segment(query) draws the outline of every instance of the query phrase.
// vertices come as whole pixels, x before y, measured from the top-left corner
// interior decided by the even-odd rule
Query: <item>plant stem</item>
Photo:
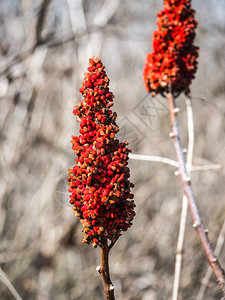
[[[178,238],[176,253],[175,269],[173,287],[172,300],[176,300],[178,299],[178,295],[180,282],[180,278],[182,262],[183,251],[183,247],[185,232],[186,225],[187,209],[188,207],[187,198],[184,194],[183,196],[182,205],[182,209],[181,213]]]
[[[184,155],[180,140],[179,130],[178,123],[176,115],[179,111],[176,107],[174,98],[172,92],[169,92],[167,96],[169,105],[170,114],[170,118],[172,131],[170,135],[172,139],[178,162],[179,166],[178,169],[181,182],[183,189],[183,191],[186,196],[188,201],[188,205],[192,216],[193,222],[193,226],[196,230],[202,245],[207,257],[207,259],[217,279],[222,292],[225,298],[225,273],[218,260],[210,243],[208,236],[208,232],[205,228],[201,219],[199,212],[193,192],[190,179],[187,172],[186,168],[186,164]]]
[[[182,264],[183,248],[185,232],[188,204],[187,197],[183,194],[182,208],[180,222],[178,238],[176,254],[175,270],[174,279],[173,289],[172,300],[177,300],[178,296],[180,281],[181,268]],[[186,168],[187,170],[189,177],[191,172],[192,167],[192,163],[194,144],[194,129],[193,112],[191,100],[190,98],[185,98],[186,104],[187,113],[188,141],[187,159]]]
[[[205,276],[202,281],[202,284],[199,290],[196,300],[203,300],[204,298],[205,291],[209,283],[212,273],[212,271],[210,267],[209,266]],[[219,255],[223,247],[225,239],[225,219],[221,230],[219,234],[219,235],[215,249],[215,253],[218,255]]]
[[[100,267],[99,272],[101,275],[103,283],[105,294],[107,300],[115,300],[114,293],[114,287],[110,279],[109,268],[109,264],[108,260],[109,254],[109,249],[110,251],[107,241],[107,239],[105,239],[103,248],[101,248],[101,263]]]

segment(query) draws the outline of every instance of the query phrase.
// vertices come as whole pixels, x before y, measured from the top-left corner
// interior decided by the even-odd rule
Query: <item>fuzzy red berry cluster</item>
[[[112,242],[118,238],[122,231],[126,231],[131,225],[135,214],[134,209],[135,205],[130,190],[134,185],[129,181],[130,173],[128,166],[128,154],[130,151],[127,147],[127,142],[120,143],[115,137],[119,129],[115,121],[117,116],[110,108],[113,104],[114,95],[109,90],[109,80],[100,59],[94,57],[89,60],[88,74],[86,72],[80,92],[83,96],[83,100],[74,107],[73,113],[77,116],[77,120],[80,124],[80,136],[72,136],[72,148],[77,156],[75,166],[69,170],[69,182],[70,202],[73,206],[76,216],[80,217],[83,226],[84,235],[83,242],[90,243],[95,247],[98,245],[102,248],[104,239],[108,238]]]
[[[195,37],[195,30],[197,26],[197,22],[195,18],[195,11],[191,7],[191,0],[164,0],[164,7],[158,14],[157,22],[158,30],[153,32],[153,52],[147,55],[143,75],[146,88],[154,96],[159,93],[163,95],[169,91],[171,86],[174,94],[176,96],[183,92],[187,94],[191,93],[189,87],[197,69],[198,48],[192,44]]]

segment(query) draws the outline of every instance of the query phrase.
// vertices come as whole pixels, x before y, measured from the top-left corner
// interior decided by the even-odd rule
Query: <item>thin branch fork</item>
[[[108,246],[107,237],[104,241],[104,245],[102,249],[101,247],[101,263],[100,267],[97,267],[97,271],[99,271],[100,275],[101,275],[105,293],[106,299],[107,300],[115,300],[114,293],[114,287],[111,281],[109,271],[109,252],[111,248]]]
[[[178,162],[179,166],[178,168],[179,172],[179,176],[182,184],[184,194],[186,195],[188,201],[188,205],[192,216],[193,222],[193,226],[196,230],[202,245],[207,257],[207,259],[218,281],[219,285],[224,297],[225,297],[225,273],[218,260],[211,245],[208,237],[208,233],[203,224],[196,202],[193,192],[190,179],[187,172],[186,168],[186,164],[184,155],[180,140],[179,130],[177,118],[176,116],[179,110],[175,105],[174,97],[172,92],[169,92],[167,96],[169,105],[171,126],[172,130],[170,136],[172,139]]]

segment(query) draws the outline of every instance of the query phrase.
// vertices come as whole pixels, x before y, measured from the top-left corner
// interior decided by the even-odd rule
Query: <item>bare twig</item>
[[[194,123],[193,114],[192,103],[190,98],[186,98],[185,100],[186,102],[187,115],[188,125],[188,144],[187,161],[186,166],[188,174],[189,173],[190,173],[192,169],[192,164],[194,145]]]
[[[178,168],[178,163],[175,161],[171,159],[164,157],[147,155],[137,154],[131,154],[130,152],[129,157],[131,159],[136,160],[149,161],[154,162],[158,162],[173,166],[174,167]],[[203,171],[220,169],[222,166],[218,164],[212,164],[210,165],[197,165],[193,166],[192,164],[190,171]]]
[[[174,279],[173,290],[172,300],[177,300],[178,298],[178,293],[179,289],[180,279],[182,260],[183,247],[184,241],[186,223],[188,204],[187,197],[183,194],[182,208],[180,222],[178,238],[176,254],[175,269]],[[192,163],[194,144],[194,128],[193,113],[191,100],[190,98],[186,98],[187,117],[188,127],[188,142],[187,161],[186,166],[188,174],[190,175],[192,167]]]
[[[179,175],[182,185],[184,194],[185,194],[188,200],[188,203],[192,217],[193,221],[193,226],[197,232],[202,245],[207,257],[207,259],[219,283],[222,293],[225,298],[225,273],[218,260],[210,243],[208,236],[207,231],[204,226],[199,212],[193,192],[189,175],[187,174],[185,159],[183,151],[180,140],[180,137],[178,123],[176,115],[179,110],[175,106],[175,101],[172,92],[169,92],[167,96],[169,104],[170,115],[172,131],[170,135],[171,136],[179,165]]]
[[[221,169],[222,165],[218,164],[213,164],[209,165],[199,165],[193,166],[193,164],[191,170],[192,172],[195,171],[203,171],[214,170]]]
[[[9,280],[6,275],[0,267],[0,279],[7,287],[15,298],[17,300],[22,300],[22,299],[12,284]]]
[[[203,278],[202,283],[197,296],[196,300],[203,300],[204,298],[205,291],[207,287],[212,274],[212,270],[209,266],[208,268],[205,277]],[[225,219],[221,230],[219,234],[219,235],[215,249],[215,254],[219,256],[220,253],[224,244],[225,236]]]
[[[178,167],[178,163],[175,161],[164,157],[156,156],[145,155],[135,154],[131,154],[130,152],[129,157],[130,159],[139,160],[150,161],[159,162],[170,165],[176,167]]]
[[[106,299],[107,300],[115,300],[114,293],[114,287],[111,281],[109,271],[109,264],[108,260],[109,254],[109,249],[107,239],[105,239],[103,248],[101,248],[101,263],[100,267],[97,267],[97,272],[98,270],[102,278],[104,288]]]

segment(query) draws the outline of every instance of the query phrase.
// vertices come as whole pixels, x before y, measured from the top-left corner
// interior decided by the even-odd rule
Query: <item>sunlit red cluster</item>
[[[143,74],[146,87],[148,91],[152,93],[153,96],[159,93],[163,95],[165,93],[169,91],[171,86],[175,96],[183,92],[188,95],[190,91],[189,87],[197,69],[198,47],[194,46],[193,42],[195,35],[195,29],[197,26],[197,22],[195,18],[195,11],[189,7],[191,6],[191,0],[164,0],[164,7],[158,14],[157,24],[159,29],[153,33],[153,52],[147,55]]]
[[[69,182],[70,202],[73,206],[76,216],[80,217],[82,223],[84,228],[84,235],[83,242],[91,243],[96,247],[97,245],[102,246],[103,239],[107,238],[113,242],[120,235],[121,231],[127,230],[131,225],[135,214],[134,209],[135,205],[133,200],[133,194],[130,193],[130,188],[134,186],[129,180],[130,174],[128,166],[127,168],[129,150],[127,147],[127,142],[121,143],[114,137],[119,130],[115,121],[117,116],[110,108],[113,104],[114,95],[109,90],[109,81],[101,61],[98,58],[94,57],[89,60],[89,66],[88,71],[85,75],[80,92],[83,96],[83,100],[74,107],[73,113],[77,116],[77,120],[80,124],[80,136],[72,136],[72,148],[77,156],[75,166],[69,170]]]

